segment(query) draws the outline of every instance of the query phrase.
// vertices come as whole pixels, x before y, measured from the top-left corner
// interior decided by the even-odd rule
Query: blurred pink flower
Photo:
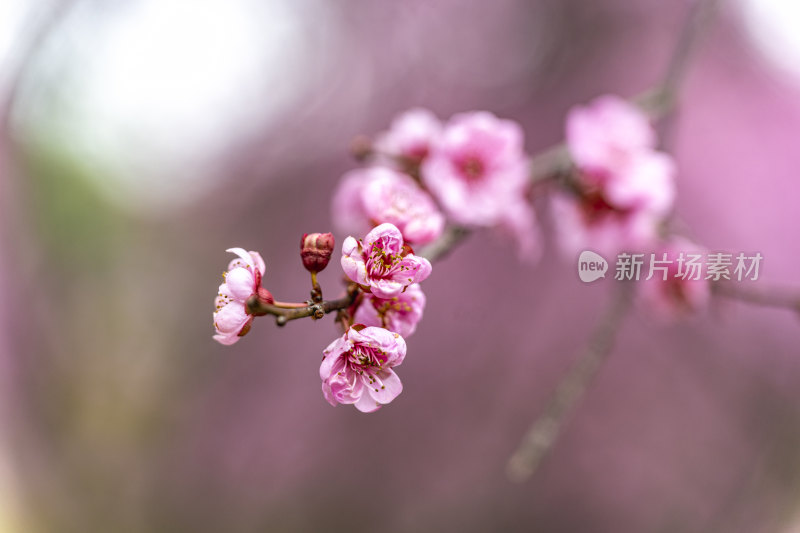
[[[629,154],[645,149],[650,149],[655,146],[656,136],[647,116],[639,109],[622,98],[612,95],[605,95],[597,98],[587,106],[574,106],[568,113],[566,123],[566,139],[571,155],[577,166],[584,168],[614,168],[625,162]]]
[[[591,190],[597,189],[609,204],[618,209],[643,209],[662,216],[672,208],[675,195],[674,179],[675,166],[671,156],[654,150],[656,137],[648,118],[640,109],[619,97],[608,95],[597,98],[587,106],[578,106],[571,109],[567,117],[566,132],[567,145],[578,172],[578,182],[585,188]]]
[[[413,334],[419,321],[422,317],[426,301],[426,298],[419,284],[415,283],[407,287],[406,291],[390,299],[381,299],[372,294],[365,293],[353,317],[353,322],[366,325],[382,327],[397,333],[406,338]]]
[[[363,412],[372,412],[389,403],[402,392],[402,383],[392,368],[402,363],[406,353],[406,343],[402,336],[379,327],[367,327],[358,324],[348,329],[343,336],[335,340],[325,349],[320,369],[323,395],[331,405],[342,404],[354,404],[357,409]]]
[[[333,218],[337,227],[345,233],[362,235],[375,225],[386,222],[394,224],[401,232],[405,240],[416,245],[423,245],[432,242],[440,236],[444,227],[444,217],[432,199],[411,177],[398,171],[384,167],[372,167],[350,171],[344,175],[333,199]]]
[[[541,237],[538,222],[532,206],[525,199],[518,199],[508,205],[500,221],[500,228],[510,235],[516,243],[517,255],[522,260],[534,264],[541,256]]]
[[[429,155],[432,141],[441,133],[442,125],[438,118],[429,110],[421,108],[413,108],[395,117],[390,126],[389,130],[379,135],[375,143],[375,147],[379,153],[394,157],[400,156],[407,159],[412,163],[416,164],[420,163]]]
[[[213,320],[216,332],[213,338],[222,344],[230,345],[236,342],[249,331],[253,317],[246,312],[245,303],[250,296],[257,293],[265,270],[265,263],[258,252],[248,252],[241,248],[232,248],[225,251],[235,253],[238,257],[230,262],[228,269],[223,275],[225,281],[219,288],[218,294],[215,300],[215,310],[213,314]]]
[[[691,256],[697,257],[698,265],[701,258],[705,256],[706,249],[684,238],[673,237],[667,242],[662,244],[651,259],[649,278],[637,284],[637,296],[639,304],[658,319],[665,320],[673,320],[682,316],[703,310],[707,305],[711,295],[709,283],[698,269],[695,276],[688,264]]]
[[[675,167],[673,159],[667,154],[654,150],[656,136],[647,116],[637,107],[618,97],[607,95],[598,98],[588,105],[574,107],[568,114],[566,126],[566,142],[576,168],[576,195],[555,194],[552,201],[558,239],[563,250],[569,254],[588,248],[603,254],[615,254],[624,250],[632,251],[651,247],[658,237],[658,225],[672,207],[675,199]]]
[[[647,210],[619,209],[606,202],[603,196],[598,194],[587,194],[580,196],[558,192],[551,196],[551,213],[554,219],[556,240],[563,254],[567,256],[575,255],[584,250],[592,250],[608,257],[615,255],[622,251],[632,251],[647,248],[656,240],[659,219]]]
[[[434,144],[430,156],[422,163],[421,172],[424,183],[454,221],[467,226],[494,226],[502,221],[506,208],[522,200],[529,181],[528,159],[523,150],[523,132],[516,122],[500,119],[488,112],[473,112],[455,115],[447,123],[441,135]]]
[[[430,275],[432,268],[429,260],[414,255],[409,247],[404,244],[402,234],[393,224],[385,223],[373,228],[362,241],[349,236],[343,243],[341,264],[346,275],[351,279],[380,298],[388,299],[399,295],[407,286],[424,280]]]

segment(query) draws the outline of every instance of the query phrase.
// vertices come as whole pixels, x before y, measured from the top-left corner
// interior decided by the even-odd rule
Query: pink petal
[[[542,251],[540,243],[540,234],[537,221],[533,209],[527,202],[520,200],[509,206],[504,217],[503,225],[515,240],[517,247],[517,255],[523,260],[530,263],[535,263],[540,259]]]
[[[382,322],[378,312],[372,302],[374,296],[367,293],[361,303],[358,307],[353,317],[354,323],[369,326],[382,327]]]
[[[567,144],[574,160],[580,167],[613,167],[627,154],[643,149],[651,148],[655,142],[655,135],[647,117],[640,109],[619,97],[607,95],[596,99],[588,105],[574,107],[568,112],[566,130]]]
[[[250,254],[254,261],[255,266],[263,277],[266,269],[264,260],[258,252],[250,251]]]
[[[674,202],[675,194],[674,178],[675,174],[675,165],[673,159],[665,153],[649,151],[638,154],[632,158],[630,163],[616,179],[609,181],[606,192],[609,201],[621,207],[637,207],[650,210],[659,215],[666,214],[671,208]]]
[[[228,270],[239,267],[247,267],[254,268],[254,262],[249,252],[248,252],[242,248],[236,247],[225,250],[228,252],[236,254],[240,259],[233,259],[229,265]]]
[[[335,398],[332,391],[331,385],[327,381],[323,381],[321,386],[324,398],[330,404],[335,407],[338,403]]]
[[[356,239],[352,237],[348,237],[344,242],[342,246],[342,251],[341,266],[346,275],[353,281],[362,285],[368,285],[368,281],[366,267],[363,257],[360,245]]]
[[[321,379],[326,380],[332,375],[342,370],[345,364],[345,360],[342,356],[349,344],[341,338],[333,342],[336,346],[333,351],[329,352],[327,350],[319,370]]]
[[[368,247],[382,240],[383,248],[389,253],[397,254],[401,252],[404,242],[402,234],[396,226],[390,223],[383,223],[372,229],[364,238],[364,242]]]
[[[432,264],[425,258],[417,256],[409,256],[405,259],[413,263],[415,270],[413,277],[413,282],[416,283],[420,282],[428,278],[432,271]]]
[[[382,406],[378,403],[368,394],[364,394],[362,393],[361,397],[353,404],[359,411],[367,413],[373,412],[377,410]]]
[[[249,318],[245,311],[244,304],[237,302],[232,302],[215,314],[214,318],[215,326],[218,332],[222,334],[238,334]]]
[[[372,383],[364,382],[368,393],[375,401],[381,404],[388,404],[402,392],[402,384],[400,378],[390,369],[372,376],[376,380]]]
[[[388,131],[378,136],[376,147],[382,152],[393,155],[402,155],[414,159],[418,159],[427,153],[430,145],[439,134],[441,129],[441,124],[437,117],[427,109],[419,108],[413,108],[394,118]]]
[[[407,272],[403,276],[406,276],[406,281],[405,283],[393,280],[394,279],[384,279],[370,280],[369,283],[371,291],[373,294],[380,298],[387,299],[394,297],[400,294],[405,286],[412,282],[407,280]]]
[[[239,267],[229,271],[226,276],[226,284],[230,292],[236,300],[243,302],[253,294],[255,289],[255,280],[252,272],[244,268]]]
[[[225,335],[221,334],[214,334],[213,339],[220,343],[224,345],[231,345],[236,343],[241,338],[235,333]]]

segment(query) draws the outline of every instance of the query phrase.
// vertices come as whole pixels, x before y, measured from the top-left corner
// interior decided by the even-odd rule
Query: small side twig
[[[703,31],[708,25],[717,8],[719,0],[697,0],[687,15],[686,23],[682,26],[681,32],[671,56],[663,79],[656,89],[641,98],[639,103],[655,118],[660,118],[672,112],[676,104],[679,90],[685,78],[689,64]]]
[[[449,226],[437,240],[421,250],[418,255],[426,258],[432,262],[444,258],[454,247],[462,242],[470,233],[469,229],[459,226]]]
[[[789,309],[800,314],[800,290],[786,287],[764,287],[756,285],[749,285],[735,284],[731,282],[718,283],[714,285],[714,294],[725,298],[738,300],[747,303],[766,307],[781,308]]]
[[[591,336],[588,344],[564,378],[560,381],[545,410],[524,436],[519,446],[507,463],[507,475],[511,480],[520,482],[529,478],[536,470],[558,437],[562,428],[598,371],[611,352],[617,333],[630,306],[632,290],[628,283],[622,283],[618,288],[614,299]]]

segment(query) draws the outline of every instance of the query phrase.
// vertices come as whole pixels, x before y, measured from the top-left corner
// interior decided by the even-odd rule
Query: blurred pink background
[[[506,480],[504,464],[585,342],[609,295],[610,283],[583,286],[549,241],[543,261],[536,268],[519,264],[509,244],[481,231],[438,265],[425,287],[429,303],[400,370],[405,392],[372,416],[327,404],[321,395],[318,368],[322,349],[339,334],[331,317],[276,327],[265,317],[233,348],[212,342],[211,305],[231,245],[261,251],[267,263],[266,286],[281,300],[303,300],[309,287],[296,246],[302,233],[332,230],[328,202],[341,174],[357,165],[347,151],[352,137],[384,130],[395,114],[413,106],[426,106],[443,118],[460,111],[484,109],[521,122],[530,154],[560,141],[567,109],[605,92],[633,96],[659,82],[691,2],[600,0],[463,2],[251,1],[102,3],[84,0],[68,7],[32,56],[24,55],[25,44],[55,3],[11,1],[5,9],[0,77],[5,95],[21,63],[23,72],[1,141],[0,363],[0,532],[503,531],[800,532],[800,325],[797,314],[719,301],[707,315],[664,326],[637,312],[627,318],[614,351],[538,474],[521,485]],[[764,255],[761,284],[800,287],[799,193],[800,45],[779,23],[800,18],[791,2],[725,2],[695,53],[666,142],[679,161],[679,214],[697,240],[712,250],[759,251]],[[341,272],[335,263],[320,275],[328,296],[339,290]]]

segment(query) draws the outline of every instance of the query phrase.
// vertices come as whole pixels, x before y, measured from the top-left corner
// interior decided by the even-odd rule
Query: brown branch
[[[275,315],[277,326],[283,326],[289,321],[309,317],[316,319],[323,318],[325,314],[346,309],[352,305],[358,293],[359,289],[357,284],[352,283],[347,286],[347,294],[341,298],[333,300],[316,302],[310,302],[306,307],[294,308],[289,309],[265,303],[259,300],[258,296],[254,295],[249,298],[246,304],[246,308],[248,313],[254,316]]]
[[[630,306],[632,289],[629,283],[622,283],[618,288],[614,299],[592,334],[587,346],[565,376],[559,383],[546,408],[525,435],[520,444],[507,463],[507,475],[511,480],[519,482],[526,480],[534,473],[557,439],[563,427],[600,368],[611,353],[617,333]]]

